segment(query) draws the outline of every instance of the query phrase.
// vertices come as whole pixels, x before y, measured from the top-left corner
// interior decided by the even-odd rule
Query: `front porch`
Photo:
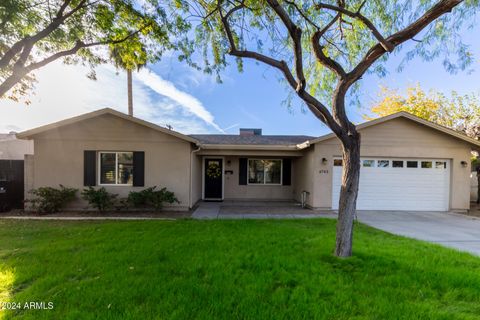
[[[197,156],[197,166],[194,175],[196,176],[195,180],[198,184],[199,195],[198,199],[205,201],[212,200],[227,200],[231,203],[241,203],[247,201],[254,202],[274,201],[285,202],[302,201],[302,193],[309,190],[305,180],[306,174],[301,162],[302,158],[298,155],[294,156],[288,153],[280,153],[271,152],[261,155],[250,152],[245,152],[241,155],[232,155],[228,154],[216,155],[207,155],[203,153]]]
[[[290,218],[294,219],[301,218],[336,218],[336,214],[334,211],[303,208],[299,202],[289,200],[281,201],[265,201],[255,200],[251,201],[239,200],[225,200],[221,202],[213,202],[203,201],[199,202],[197,209],[192,213],[192,218],[197,219],[286,219]]]

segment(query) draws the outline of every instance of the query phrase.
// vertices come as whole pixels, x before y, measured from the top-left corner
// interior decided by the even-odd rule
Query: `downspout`
[[[190,175],[189,200],[189,208],[191,209],[193,206],[192,194],[193,192],[193,157],[195,153],[201,150],[201,145],[196,143],[197,149],[193,150],[191,150],[190,161]]]

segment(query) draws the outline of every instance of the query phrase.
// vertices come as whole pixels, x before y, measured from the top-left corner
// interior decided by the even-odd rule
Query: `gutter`
[[[296,148],[301,150],[307,148],[311,145],[309,140],[308,140],[300,144],[298,144],[297,143]]]
[[[276,151],[294,151],[299,149],[297,145],[237,145],[215,144],[204,144],[200,146],[205,150],[253,150]]]
[[[197,143],[197,145],[196,143],[197,149],[193,150],[191,150],[190,155],[190,174],[189,193],[189,208],[191,209],[193,206],[192,193],[193,195],[193,183],[192,185],[193,179],[193,158],[194,154],[201,150],[202,146],[201,145]]]

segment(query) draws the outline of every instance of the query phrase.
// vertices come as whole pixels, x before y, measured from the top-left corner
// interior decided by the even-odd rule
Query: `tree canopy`
[[[465,70],[474,62],[473,54],[461,36],[461,31],[472,26],[474,22],[472,18],[479,10],[479,0],[457,1],[439,1],[434,0],[416,1],[378,1],[374,0],[356,1],[335,0],[317,1],[304,0],[300,1],[286,0],[277,2],[277,7],[282,9],[284,16],[277,14],[274,7],[265,0],[223,1],[213,0],[189,1],[177,0],[179,4],[193,16],[204,19],[196,26],[196,42],[202,48],[205,68],[209,71],[219,72],[231,62],[225,56],[234,54],[239,71],[243,69],[242,58],[251,58],[261,62],[255,52],[284,63],[294,78],[304,79],[305,88],[310,94],[324,103],[327,107],[331,107],[331,101],[340,75],[354,72],[365,73],[374,73],[380,76],[388,74],[385,65],[389,55],[402,54],[403,58],[398,68],[402,69],[413,58],[420,57],[428,61],[437,58],[441,59],[445,68],[450,72]],[[443,14],[441,7],[448,7],[449,14]],[[229,33],[224,27],[223,21],[228,21]],[[351,98],[355,97],[355,90],[359,86],[355,83]],[[238,52],[247,51],[244,57],[239,57]],[[297,29],[287,30],[289,25]],[[405,43],[413,38],[408,47]],[[229,37],[235,45],[233,49]]]
[[[184,31],[189,30],[189,25],[178,15],[170,8],[155,0],[146,0],[139,3],[132,0],[50,0],[46,1],[16,0],[5,0],[0,2],[0,97],[4,97],[8,91],[10,98],[17,99],[26,93],[32,86],[34,76],[32,72],[58,59],[62,59],[66,63],[82,63],[92,68],[91,77],[94,77],[94,67],[115,57],[115,64],[131,69],[143,64],[156,61],[165,50],[175,48]],[[115,54],[109,55],[107,49]]]
[[[462,95],[458,94],[456,91],[452,91],[449,96],[434,90],[425,92],[418,83],[416,86],[407,88],[405,95],[400,94],[398,90],[382,87],[380,93],[380,99],[369,109],[374,116],[364,115],[365,119],[369,120],[402,111],[408,112],[419,117],[439,124],[462,132],[473,138],[480,138],[480,96],[474,93]]]

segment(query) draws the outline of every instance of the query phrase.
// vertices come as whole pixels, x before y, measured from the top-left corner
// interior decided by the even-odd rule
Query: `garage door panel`
[[[392,161],[397,159],[382,158],[377,160],[389,160],[389,167],[377,167],[377,162],[376,160],[373,167],[361,167],[360,176],[359,195],[357,201],[357,208],[361,210],[396,210],[447,211],[449,207],[449,200],[450,168],[448,160],[403,159],[405,166],[407,161],[418,161],[419,168],[395,168],[391,167]],[[339,194],[341,185],[342,166],[334,166],[333,175],[333,183],[332,208],[338,209]],[[421,161],[427,161],[433,164],[437,161],[446,162],[447,168],[421,168]]]

